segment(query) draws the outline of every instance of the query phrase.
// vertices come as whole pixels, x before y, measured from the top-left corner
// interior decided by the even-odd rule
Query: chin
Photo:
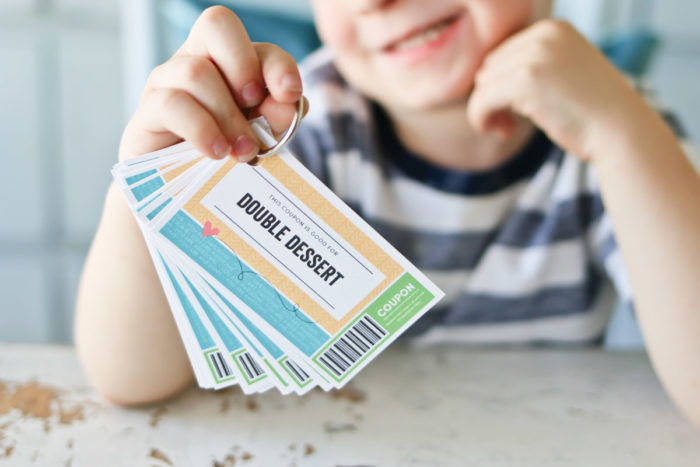
[[[470,93],[475,81],[476,72],[478,68],[474,63],[457,62],[451,67],[436,67],[431,70],[418,70],[412,75],[406,74],[398,75],[398,79],[387,79],[381,84],[387,96],[391,96],[392,100],[403,101],[407,107],[414,109],[429,109],[451,105],[465,100]]]
[[[469,80],[452,86],[436,87],[432,84],[423,88],[415,86],[408,87],[403,89],[397,86],[392,89],[393,92],[385,94],[384,96],[375,96],[378,101],[381,102],[390,100],[394,106],[416,111],[424,111],[437,110],[451,107],[457,105],[466,105],[467,99],[473,86],[473,80]],[[392,97],[386,100],[387,95]]]

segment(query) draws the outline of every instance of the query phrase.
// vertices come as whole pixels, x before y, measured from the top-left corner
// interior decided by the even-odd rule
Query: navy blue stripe
[[[519,248],[535,247],[579,238],[583,239],[592,224],[600,218],[603,213],[603,206],[599,195],[581,194],[572,200],[564,201],[556,205],[553,210],[545,214],[537,210],[516,211],[511,214],[504,225],[492,230],[483,232],[445,233],[422,231],[367,217],[357,205],[349,205],[390,243],[420,269],[444,271],[475,268],[486,250],[493,245],[502,245]]]
[[[508,297],[486,294],[463,294],[447,307],[438,306],[426,314],[409,329],[410,335],[415,336],[438,324],[444,326],[498,324],[527,321],[535,319],[569,315],[586,312],[592,308],[601,289],[602,277],[594,268],[588,267],[582,283],[570,286],[547,287],[530,294],[517,297]]]
[[[453,170],[434,165],[407,149],[398,138],[388,117],[378,105],[372,107],[377,127],[377,133],[383,137],[380,143],[384,152],[401,171],[411,178],[436,189],[450,193],[470,195],[486,195],[498,192],[521,180],[532,177],[549,157],[562,157],[563,152],[554,146],[544,133],[538,130],[522,149],[499,166],[485,171],[474,172]]]
[[[324,152],[321,147],[321,141],[313,128],[306,126],[302,123],[296,135],[290,142],[288,146],[288,150],[308,169],[327,186],[330,186],[329,180],[330,180],[328,165],[325,157],[323,156]]]
[[[682,139],[687,139],[688,135],[685,129],[677,117],[673,114],[669,112],[665,111],[660,111],[659,114],[666,123],[671,129],[677,138]]]
[[[603,203],[599,194],[584,193],[577,196],[573,199],[558,203],[553,210],[546,212],[538,210],[517,211],[510,215],[499,231],[496,242],[506,245],[521,247],[533,245],[543,245],[585,236],[591,225],[603,215],[604,211]]]

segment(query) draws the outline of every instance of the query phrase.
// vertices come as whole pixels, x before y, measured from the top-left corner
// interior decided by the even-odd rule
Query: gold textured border
[[[385,275],[385,279],[338,321],[317,302],[252,247],[238,235],[221,222],[212,222],[218,217],[201,204],[202,200],[238,162],[233,159],[229,160],[211,177],[185,205],[184,209],[194,218],[202,224],[208,221],[221,232],[216,236],[259,274],[276,287],[327,332],[333,335],[370,303],[404,271],[403,267],[399,264],[335,206],[278,156],[263,159],[260,165],[265,169],[312,211]]]
[[[203,156],[195,159],[178,167],[167,172],[160,174],[167,184],[168,183],[187,170],[203,159]],[[167,168],[175,164],[176,163],[171,163],[164,166],[159,169],[161,172]]]

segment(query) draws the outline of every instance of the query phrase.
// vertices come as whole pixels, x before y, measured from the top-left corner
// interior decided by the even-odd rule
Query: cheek
[[[541,16],[541,4],[549,3],[548,0],[477,0],[473,7],[476,33],[487,50],[493,49],[511,35],[532,23],[537,16]]]
[[[343,2],[329,2],[329,0],[314,0],[314,15],[316,27],[323,44],[332,50],[335,65],[346,80],[354,87],[365,94],[372,95],[372,86],[367,86],[365,76],[369,70],[369,60],[359,43],[357,28],[351,19],[352,13],[339,6]]]
[[[357,36],[355,28],[352,22],[345,19],[349,17],[350,12],[338,11],[341,7],[336,4],[330,5],[328,0],[316,0],[314,3],[314,15],[316,27],[319,35],[323,43],[333,49],[339,51],[348,50],[353,48],[357,41]]]

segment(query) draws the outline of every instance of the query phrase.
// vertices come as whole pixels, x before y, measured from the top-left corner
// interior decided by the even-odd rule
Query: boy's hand
[[[514,123],[511,112],[524,116],[548,134],[551,139],[561,147],[585,160],[592,160],[606,145],[606,139],[615,134],[621,125],[633,125],[632,119],[639,112],[650,111],[626,80],[602,54],[568,23],[549,19],[537,23],[510,38],[487,56],[475,80],[475,86],[469,101],[467,112],[469,122],[482,132],[495,130],[506,137],[513,131]]]
[[[296,63],[290,55],[275,45],[263,43],[252,43],[238,17],[230,10],[220,6],[206,9],[195,23],[186,41],[168,61],[154,69],[149,77],[137,110],[125,129],[120,146],[120,160],[169,146],[185,139],[207,156],[218,158],[231,154],[243,161],[250,161],[259,151],[258,143],[247,121],[251,116],[264,115],[275,132],[282,132],[292,121],[298,99],[302,98],[302,83]]]

